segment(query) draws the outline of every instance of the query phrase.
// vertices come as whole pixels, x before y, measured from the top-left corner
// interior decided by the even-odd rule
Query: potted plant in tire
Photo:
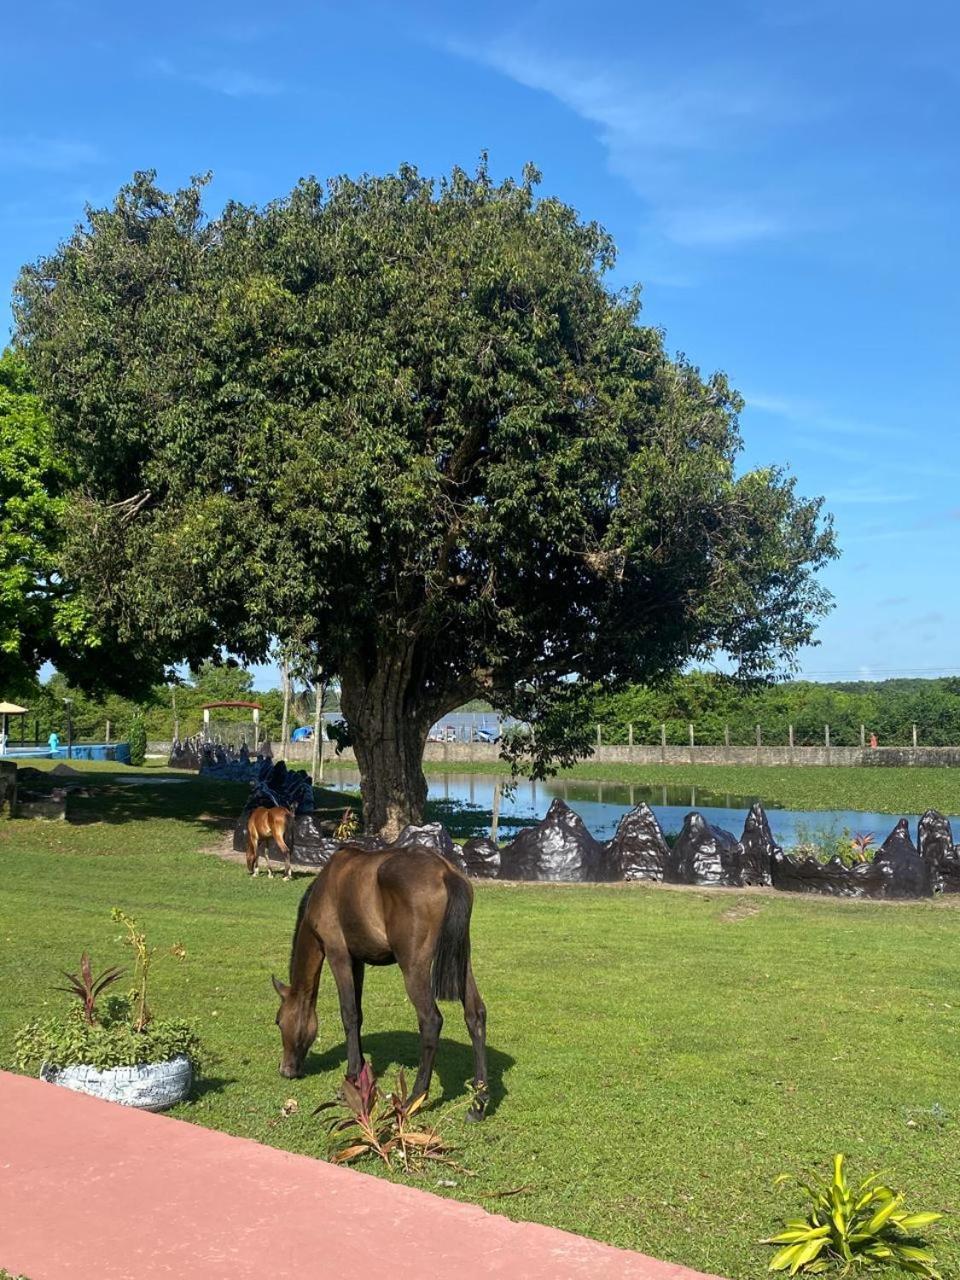
[[[157,948],[148,948],[146,938],[134,920],[115,908],[112,917],[125,927],[125,941],[135,952],[134,986],[128,996],[104,994],[124,973],[113,967],[95,976],[87,952],[83,953],[78,973],[64,975],[69,985],[58,988],[76,996],[78,1001],[65,1014],[31,1022],[15,1036],[15,1066],[57,1085],[130,1106],[153,1111],[163,1110],[188,1097],[201,1052],[199,1038],[188,1022],[153,1017],[146,1002],[148,973]],[[186,951],[178,944],[171,948],[171,954],[182,960]]]

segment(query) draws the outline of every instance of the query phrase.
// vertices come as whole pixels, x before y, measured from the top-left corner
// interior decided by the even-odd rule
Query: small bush
[[[831,1180],[814,1173],[805,1182],[786,1173],[777,1179],[778,1184],[796,1181],[811,1206],[807,1218],[786,1219],[785,1230],[761,1243],[783,1245],[769,1263],[769,1270],[818,1275],[832,1270],[846,1276],[852,1271],[892,1265],[930,1280],[941,1280],[932,1254],[913,1241],[914,1234],[943,1217],[937,1212],[908,1213],[904,1207],[904,1197],[879,1181],[880,1174],[871,1174],[855,1190],[848,1181],[844,1168],[845,1156],[835,1155]]]
[[[202,1058],[201,1043],[194,1029],[184,1020],[154,1019],[140,1032],[132,1024],[132,1001],[122,997],[109,997],[102,1001],[100,1020],[91,1024],[84,1019],[82,1007],[76,1005],[67,1015],[34,1020],[21,1029],[14,1038],[14,1065],[22,1072],[36,1075],[44,1061],[58,1068],[89,1064],[101,1070],[168,1060],[184,1053],[199,1070]]]
[[[130,749],[130,764],[136,766],[141,766],[145,763],[147,743],[146,727],[142,716],[138,714],[132,720],[128,736]]]
[[[423,1094],[414,1100],[409,1097],[404,1072],[399,1072],[395,1089],[386,1095],[379,1089],[369,1063],[365,1062],[357,1081],[345,1080],[340,1099],[320,1105],[313,1114],[336,1108],[341,1114],[330,1120],[330,1160],[335,1163],[348,1163],[365,1156],[374,1156],[391,1168],[402,1169],[405,1173],[420,1172],[429,1164],[441,1164],[458,1167],[450,1158],[450,1149],[441,1139],[436,1127],[419,1125],[413,1119],[427,1099]]]
[[[797,843],[788,851],[795,857],[808,858],[825,863],[837,857],[846,865],[851,865],[856,861],[868,860],[858,855],[850,831],[846,828],[840,831],[833,827],[815,828],[799,822],[796,828]]]

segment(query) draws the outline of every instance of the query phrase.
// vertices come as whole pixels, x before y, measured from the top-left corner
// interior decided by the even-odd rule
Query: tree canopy
[[[61,496],[68,478],[66,466],[56,454],[51,426],[37,397],[31,391],[24,362],[8,350],[0,356],[0,685],[4,690],[19,689],[35,673],[52,645],[62,619],[58,613],[58,595],[54,577],[60,534]]]
[[[300,182],[290,195],[261,209],[232,204],[210,221],[202,212],[202,181],[169,195],[141,173],[52,256],[23,271],[17,292],[18,335],[79,484],[71,504],[66,564],[84,592],[123,637],[162,661],[199,661],[220,649],[260,662],[274,639],[317,671],[336,675],[360,766],[367,826],[390,831],[420,814],[426,790],[419,761],[430,724],[473,696],[537,725],[535,739],[520,744],[537,772],[586,750],[594,690],[661,679],[687,662],[724,651],[744,677],[761,677],[789,665],[828,603],[814,573],[835,550],[819,501],[798,498],[792,480],[774,467],[737,474],[739,398],[720,373],[705,377],[683,357],[669,358],[660,331],[642,323],[638,291],[612,292],[603,279],[615,256],[609,235],[555,199],[537,197],[538,174],[496,184],[484,167],[435,182],[406,167],[389,176]]]

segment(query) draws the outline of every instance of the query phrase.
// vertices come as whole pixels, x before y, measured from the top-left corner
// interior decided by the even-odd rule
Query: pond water
[[[610,839],[623,815],[636,805],[645,801],[653,810],[666,833],[679,833],[686,815],[695,808],[711,823],[726,829],[739,838],[747,812],[756,798],[763,800],[775,839],[786,848],[807,841],[823,844],[848,832],[872,832],[878,846],[902,815],[911,818],[911,834],[915,841],[917,815],[883,814],[851,810],[827,810],[807,811],[786,809],[759,797],[674,785],[634,785],[552,779],[545,782],[519,781],[501,800],[500,824],[504,837],[511,837],[520,827],[542,819],[555,797],[561,797],[578,813],[597,840]],[[487,834],[495,780],[494,776],[464,773],[427,774],[429,800],[445,802],[466,819],[476,816],[475,833]],[[353,769],[329,769],[323,784],[335,790],[356,790],[359,776]],[[469,823],[460,822],[457,827],[465,831]]]

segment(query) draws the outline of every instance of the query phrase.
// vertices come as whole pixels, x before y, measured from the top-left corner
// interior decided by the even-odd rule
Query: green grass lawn
[[[916,1206],[954,1215],[930,1235],[946,1278],[960,1270],[960,903],[867,904],[753,893],[620,887],[478,885],[473,929],[474,966],[488,1009],[494,1111],[480,1127],[463,1122],[472,1056],[459,1008],[447,1005],[431,1114],[441,1115],[471,1177],[445,1171],[421,1182],[428,1189],[742,1280],[762,1276],[770,1251],[756,1244],[797,1201],[771,1188],[774,1175],[847,1151],[856,1172],[882,1166]],[[115,903],[139,919],[156,944],[184,943],[188,958],[156,960],[152,1005],[158,1013],[195,1018],[217,1059],[194,1101],[176,1110],[185,1119],[321,1158],[325,1132],[309,1111],[335,1094],[344,1070],[343,1038],[330,975],[321,982],[320,1034],[303,1081],[281,1080],[271,972],[284,975],[298,899],[306,882],[247,878],[242,868],[203,851],[241,804],[246,788],[205,781],[124,783],[134,772],[101,766],[82,770],[92,794],[75,800],[70,824],[15,821],[0,824],[0,1044],[8,1061],[12,1032],[33,1015],[61,1007],[68,998],[50,990],[88,947],[96,968],[129,961],[108,915]],[[365,998],[365,1048],[380,1076],[417,1062],[416,1022],[396,968],[370,971]],[[291,1096],[300,1110],[284,1118],[280,1107]],[[841,770],[806,770],[827,782]]]
[[[558,774],[558,778],[641,785],[676,785],[759,799],[769,805],[805,810],[850,809],[901,815],[921,813],[931,807],[948,814],[960,814],[960,768],[907,767],[704,765],[640,765],[595,763],[588,760]],[[442,773],[508,774],[508,768],[496,762],[458,765],[427,762],[424,769],[430,775]]]

